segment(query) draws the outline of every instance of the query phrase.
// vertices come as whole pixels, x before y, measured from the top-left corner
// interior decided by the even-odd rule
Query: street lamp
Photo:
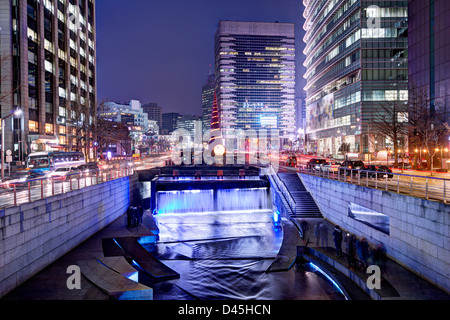
[[[5,117],[1,119],[1,126],[2,130],[1,137],[1,178],[3,182],[4,176],[4,165],[5,141],[4,133],[5,133],[6,120],[11,117],[14,116],[19,117],[22,115],[23,111],[20,109],[16,109],[14,112]]]

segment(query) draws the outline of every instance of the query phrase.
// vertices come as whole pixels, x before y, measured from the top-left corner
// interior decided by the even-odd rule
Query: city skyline
[[[300,95],[305,83],[303,77],[305,70],[303,66],[303,6],[301,2],[290,0],[277,1],[273,0],[239,2],[234,0],[225,4],[218,1],[206,1],[195,0],[188,3],[177,0],[164,1],[164,3],[133,1],[125,9],[119,1],[113,0],[107,3],[101,2],[97,4],[97,21],[98,101],[128,101],[133,98],[144,103],[154,102],[163,107],[163,112],[177,112],[189,114],[202,115],[202,87],[206,81],[210,70],[214,70],[214,35],[220,20],[295,23],[297,57],[296,62],[297,80],[296,95]],[[111,23],[111,21],[128,21],[125,23]],[[120,67],[115,61],[121,61]],[[187,51],[180,55],[181,50]],[[119,49],[116,43],[121,43]]]

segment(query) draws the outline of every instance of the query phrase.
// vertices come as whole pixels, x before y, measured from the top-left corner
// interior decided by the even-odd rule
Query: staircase
[[[311,195],[306,189],[298,175],[295,173],[278,173],[279,178],[286,188],[286,189],[290,196],[288,202],[293,212],[292,218],[322,218],[322,215],[315,201]]]

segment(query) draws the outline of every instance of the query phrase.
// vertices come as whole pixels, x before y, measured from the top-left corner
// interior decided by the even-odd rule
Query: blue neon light
[[[310,262],[310,266],[317,271],[327,278],[338,290],[345,298],[346,300],[350,300],[349,299],[347,296],[336,282],[327,274],[320,268],[316,265],[314,263]]]

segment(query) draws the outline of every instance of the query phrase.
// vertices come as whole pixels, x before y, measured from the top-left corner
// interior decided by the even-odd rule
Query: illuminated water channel
[[[317,299],[344,299],[344,297],[329,280],[308,265],[296,264],[288,271],[278,272],[265,272],[276,256],[282,243],[283,235],[281,228],[274,226],[274,216],[270,194],[263,188],[220,190],[216,197],[218,202],[213,206],[214,196],[211,190],[165,191],[157,194],[159,214],[154,216],[160,232],[157,246],[147,246],[148,250],[154,252],[161,261],[180,274],[180,279],[152,283],[155,300],[190,300],[194,299],[207,300],[247,300],[251,299],[266,300]]]

